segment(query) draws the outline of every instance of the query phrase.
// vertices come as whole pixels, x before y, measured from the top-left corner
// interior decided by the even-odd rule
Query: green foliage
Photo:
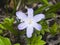
[[[4,37],[0,36],[0,45],[11,45],[11,43],[9,39]]]
[[[28,39],[28,44],[26,45],[44,45],[46,42],[42,40],[41,41],[42,37],[41,35],[39,36],[33,36],[32,38]]]
[[[60,5],[59,7],[60,3],[60,2],[56,4],[51,6],[49,9],[50,10],[48,10],[44,13],[48,14],[54,12],[55,12],[60,9]]]
[[[44,32],[49,32],[48,24],[47,24],[46,20],[43,20],[39,23],[42,25],[42,29],[41,29],[40,33],[44,35],[46,33]]]
[[[34,14],[38,14],[38,13],[41,13],[44,12],[44,14],[46,15],[46,18],[51,18],[55,16],[55,12],[60,9],[60,6],[59,7],[60,3],[58,3],[54,5],[48,4],[48,5],[45,4],[40,7],[37,10],[35,10]],[[45,0],[42,0],[42,1],[45,1]],[[46,9],[48,9],[47,12]],[[49,9],[48,8],[49,8]]]
[[[37,14],[43,12],[43,10],[44,10],[49,6],[46,5],[44,5],[42,6],[36,10],[35,9],[34,14]]]
[[[13,24],[14,20],[13,18],[9,19],[11,18],[5,18],[3,22],[0,24],[0,28],[4,30],[8,30],[12,32],[12,33],[16,35],[17,34],[17,30],[14,30]]]
[[[46,14],[46,18],[48,19],[49,18],[55,18],[56,16],[56,14],[54,13],[49,13],[51,14]]]
[[[50,26],[50,32],[53,36],[54,35],[56,34],[58,30],[57,31],[58,27],[57,23],[54,24],[54,26],[53,24],[51,28]]]

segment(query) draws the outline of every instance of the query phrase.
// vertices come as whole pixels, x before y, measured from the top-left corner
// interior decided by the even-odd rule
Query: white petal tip
[[[19,25],[18,24],[18,29],[21,30],[22,30]]]
[[[27,35],[28,38],[31,38],[33,36],[31,35]]]
[[[42,19],[45,19],[45,15],[44,14],[40,14]]]
[[[43,28],[42,27],[40,24],[35,23],[34,28],[39,31]]]
[[[39,31],[43,28],[41,27],[37,30]]]
[[[25,29],[27,26],[27,24],[25,23],[21,23],[18,25],[18,29],[21,30]]]
[[[21,18],[20,15],[21,11],[17,11],[19,12],[16,12],[16,16],[20,19]]]

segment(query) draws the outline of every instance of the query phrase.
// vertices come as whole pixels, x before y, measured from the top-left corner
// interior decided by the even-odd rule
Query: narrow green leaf
[[[43,3],[47,5],[49,5],[48,0],[41,0],[42,2]]]
[[[36,14],[41,13],[46,7],[47,9],[47,5],[44,5],[39,8],[35,10],[34,14]]]
[[[46,19],[51,18],[55,18],[56,16],[56,14],[54,13],[50,13],[45,15]]]
[[[4,33],[3,32],[3,30],[0,30],[0,34]]]
[[[27,4],[31,4],[30,5],[34,3],[41,2],[41,0],[32,0],[34,1],[30,0],[27,0]]]
[[[50,7],[51,8],[44,13],[47,14],[55,12],[60,9],[60,2],[58,3],[57,4]]]

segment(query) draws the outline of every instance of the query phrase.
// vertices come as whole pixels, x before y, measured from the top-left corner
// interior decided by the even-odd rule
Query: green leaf
[[[12,25],[14,21],[14,19],[13,18],[9,19],[11,18],[5,18],[4,21],[4,23],[7,23],[8,25]]]
[[[41,2],[47,5],[49,5],[48,0],[41,0]]]
[[[1,29],[6,29],[1,23],[0,26]]]
[[[11,43],[9,39],[7,38],[6,37],[4,41],[5,45],[11,45]]]
[[[21,45],[19,43],[15,43],[17,44],[13,44],[16,45]]]
[[[47,43],[45,41],[41,40],[38,42],[38,45],[45,45]]]
[[[9,39],[4,37],[0,36],[1,42],[2,40],[3,45],[11,45],[11,43]]]
[[[58,26],[56,22],[51,28],[50,26],[50,32],[53,36],[54,35],[58,32],[57,31]]]
[[[4,44],[1,38],[0,40],[0,45],[4,45]]]
[[[0,30],[0,34],[4,33],[3,32],[3,30]]]
[[[40,32],[43,36],[45,34],[45,30],[42,29]]]

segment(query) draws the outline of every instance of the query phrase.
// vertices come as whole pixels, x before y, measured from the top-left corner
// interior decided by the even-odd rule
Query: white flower
[[[33,15],[33,9],[32,8],[28,8],[28,13],[27,11],[28,15],[28,16],[24,14],[24,13],[20,11],[16,12],[16,16],[23,21],[18,25],[18,29],[21,30],[25,29],[26,27],[26,34],[28,38],[32,37],[33,29],[34,27],[35,29],[40,31],[42,27],[41,26],[41,25],[36,22],[38,22],[42,19],[46,18],[45,17],[45,15],[43,14],[38,14],[34,16]]]

